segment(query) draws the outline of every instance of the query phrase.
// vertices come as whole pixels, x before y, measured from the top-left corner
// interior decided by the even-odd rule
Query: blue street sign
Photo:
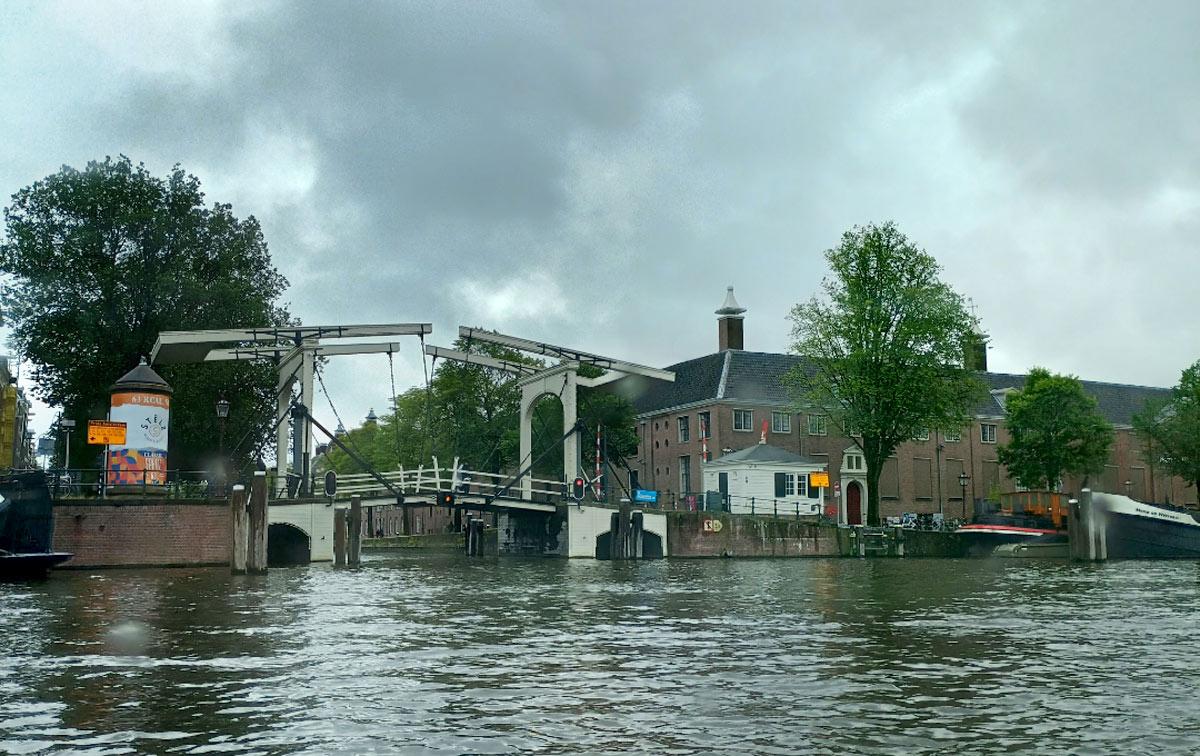
[[[658,492],[655,490],[651,490],[635,489],[634,494],[634,501],[649,503],[657,503],[658,499]]]

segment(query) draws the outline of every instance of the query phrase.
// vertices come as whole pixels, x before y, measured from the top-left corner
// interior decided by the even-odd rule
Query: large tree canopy
[[[1191,486],[1200,486],[1200,362],[1196,362],[1182,372],[1179,383],[1171,391],[1169,399],[1148,403],[1142,412],[1134,417],[1134,427],[1145,445],[1151,465],[1165,467],[1171,474],[1179,476]]]
[[[1114,438],[1113,428],[1099,412],[1096,400],[1084,392],[1082,385],[1076,377],[1050,374],[1046,369],[1034,367],[1031,371],[1022,390],[1009,392],[1005,400],[1006,425],[1011,441],[997,449],[999,460],[1022,486],[1035,489],[1053,490],[1065,475],[1087,476],[1102,471]]]
[[[393,410],[348,433],[345,441],[377,470],[412,469],[419,465],[430,465],[434,456],[444,465],[456,458],[468,469],[510,475],[534,460],[519,460],[519,426],[520,392],[513,375],[495,368],[446,360],[436,364],[429,390],[417,387],[397,397]],[[598,426],[604,429],[609,456],[616,461],[634,452],[637,444],[633,409],[629,402],[600,388],[579,388],[578,413],[588,431],[580,446],[584,464],[590,469],[595,457],[594,434]],[[534,475],[558,478],[562,470],[562,407],[557,398],[548,396],[533,406],[533,458],[538,460]],[[458,340],[453,344],[456,350],[539,367],[544,363],[491,343]],[[326,464],[340,473],[362,473],[360,466],[343,451],[331,450]],[[603,372],[586,365],[580,368],[580,375],[593,376]]]
[[[850,429],[866,460],[868,485],[867,518],[872,525],[879,522],[878,483],[883,463],[900,443],[914,437],[924,428],[961,428],[969,419],[969,409],[983,386],[964,365],[964,347],[976,338],[977,322],[964,306],[963,299],[939,278],[940,268],[932,257],[917,247],[890,223],[854,228],[844,234],[839,245],[825,253],[832,274],[822,282],[822,293],[792,309],[794,351],[808,359],[788,376],[787,383],[801,406],[820,409]]]
[[[177,166],[163,179],[123,157],[90,163],[81,171],[68,167],[15,193],[5,211],[5,237],[0,246],[0,271],[12,277],[2,292],[13,345],[32,366],[36,394],[81,424],[106,412],[110,385],[148,355],[160,331],[286,324],[289,316],[278,300],[288,283],[274,268],[257,220],[236,218],[227,204],[205,206],[199,180]],[[232,403],[225,440],[243,462],[269,432],[275,382],[271,366],[242,364],[176,366],[159,371],[176,390],[172,406],[170,464],[173,469],[207,467],[216,457],[218,427],[213,404],[223,393]],[[74,434],[80,443],[71,460],[86,460],[82,434]]]

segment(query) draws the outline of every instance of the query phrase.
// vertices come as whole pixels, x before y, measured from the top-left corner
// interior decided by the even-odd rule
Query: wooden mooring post
[[[348,512],[348,519],[346,524],[347,536],[347,565],[352,567],[361,565],[361,546],[363,525],[362,516],[361,496],[353,494]]]
[[[467,556],[483,556],[483,545],[485,526],[482,518],[471,518],[468,522],[464,535],[465,552]]]
[[[231,549],[230,566],[232,574],[245,574],[247,570],[248,530],[247,496],[245,486],[240,484],[233,486],[230,502]]]
[[[347,509],[334,509],[334,567],[344,567],[346,563],[347,539]]]
[[[267,572],[267,539],[268,523],[266,471],[255,471],[250,493],[248,517],[247,572],[251,574],[262,574]]]
[[[1090,489],[1083,489],[1080,493],[1079,500],[1069,500],[1068,528],[1069,553],[1074,561],[1104,561],[1108,559],[1106,536],[1106,524],[1103,513],[1098,516],[1095,508],[1094,495]]]

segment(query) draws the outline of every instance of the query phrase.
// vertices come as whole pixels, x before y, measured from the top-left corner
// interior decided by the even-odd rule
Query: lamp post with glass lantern
[[[224,455],[224,438],[225,426],[231,404],[229,401],[222,396],[215,404],[216,414],[219,421],[219,451],[218,460],[219,468],[218,473],[219,479],[218,494],[223,497],[224,493],[226,476],[226,465]]]
[[[965,492],[970,478],[964,471],[959,473],[958,480],[962,493],[963,519],[967,519],[967,512]]]

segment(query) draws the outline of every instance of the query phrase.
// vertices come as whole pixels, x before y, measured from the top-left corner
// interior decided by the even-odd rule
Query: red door
[[[858,483],[853,481],[848,484],[846,491],[847,497],[846,509],[847,515],[847,524],[854,525],[862,525],[861,498],[861,488]]]

